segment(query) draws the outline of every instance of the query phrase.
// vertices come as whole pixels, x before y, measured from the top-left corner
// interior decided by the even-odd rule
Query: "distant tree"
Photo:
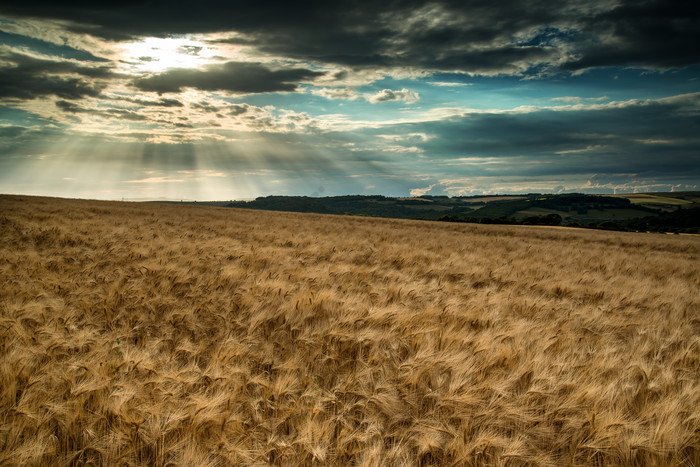
[[[521,222],[521,224],[526,225],[561,225],[562,221],[562,217],[558,214],[554,213],[550,214],[541,216],[531,216],[524,218]]]

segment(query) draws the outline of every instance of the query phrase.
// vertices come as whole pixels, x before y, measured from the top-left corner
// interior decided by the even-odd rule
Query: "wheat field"
[[[364,466],[463,465],[700,465],[700,237],[536,227],[463,224],[238,210],[222,208],[0,196],[0,465],[360,465]]]

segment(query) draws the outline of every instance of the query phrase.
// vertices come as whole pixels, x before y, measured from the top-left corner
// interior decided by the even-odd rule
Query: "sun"
[[[141,40],[122,44],[122,60],[132,71],[153,73],[165,71],[174,68],[198,68],[210,63],[212,58],[216,55],[215,50],[203,42],[191,38],[171,37],[160,38],[150,37]]]

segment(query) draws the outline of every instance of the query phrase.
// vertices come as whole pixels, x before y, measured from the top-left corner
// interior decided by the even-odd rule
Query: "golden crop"
[[[0,464],[5,465],[634,465],[700,465],[700,237],[625,233],[541,227],[493,226],[252,211],[217,208],[1,196],[0,205]]]

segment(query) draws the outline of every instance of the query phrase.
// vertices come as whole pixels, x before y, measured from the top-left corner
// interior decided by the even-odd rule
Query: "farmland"
[[[700,465],[700,237],[586,230],[571,228],[448,223],[177,205],[122,203],[0,195],[0,465],[14,465],[454,465]]]

